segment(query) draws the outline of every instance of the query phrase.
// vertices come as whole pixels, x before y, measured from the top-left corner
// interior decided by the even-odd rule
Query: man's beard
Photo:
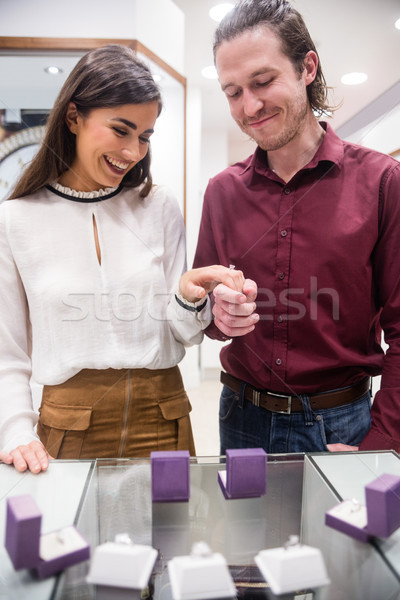
[[[286,115],[286,119],[280,131],[275,134],[268,135],[264,134],[257,135],[256,131],[252,130],[247,121],[238,124],[242,131],[251,137],[260,147],[263,151],[272,151],[280,149],[290,142],[302,131],[306,121],[306,117],[309,106],[308,100],[300,93],[289,105]],[[253,122],[259,121],[269,116],[268,113],[261,113]],[[276,110],[272,115],[277,113]]]

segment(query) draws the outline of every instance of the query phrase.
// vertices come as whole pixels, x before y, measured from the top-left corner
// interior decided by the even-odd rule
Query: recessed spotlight
[[[395,27],[400,30],[400,17],[395,23]]]
[[[44,69],[46,73],[50,74],[51,75],[57,75],[63,72],[64,71],[60,68],[56,66],[49,66]]]
[[[235,4],[231,3],[222,3],[216,5],[211,8],[209,12],[209,16],[215,21],[219,22],[224,18],[227,13],[231,11]]]
[[[204,67],[202,70],[202,76],[208,79],[218,79],[218,75],[216,69],[214,65],[210,65],[211,66]]]
[[[346,85],[358,85],[364,83],[367,79],[368,78],[367,74],[359,72],[351,72],[353,73],[348,73],[342,76],[341,78],[341,82]]]

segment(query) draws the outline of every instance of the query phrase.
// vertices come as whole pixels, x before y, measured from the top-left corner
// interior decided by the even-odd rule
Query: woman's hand
[[[7,464],[14,464],[15,469],[20,472],[24,472],[28,469],[33,473],[38,473],[47,469],[48,468],[50,456],[44,446],[40,441],[33,441],[26,445],[20,445],[9,453],[0,450],[0,460]]]
[[[217,265],[205,267],[190,270],[183,274],[179,283],[179,294],[189,302],[197,302],[201,300],[219,284],[222,283],[229,288],[241,292],[245,281],[242,271]]]

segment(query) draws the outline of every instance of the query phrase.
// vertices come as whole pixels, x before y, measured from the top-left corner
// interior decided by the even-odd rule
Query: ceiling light
[[[358,72],[354,72],[352,73],[348,73],[342,76],[341,78],[341,82],[346,85],[357,85],[363,83],[367,80],[368,76],[364,73]]]
[[[211,66],[204,67],[202,70],[202,76],[208,79],[218,79],[218,75],[216,69],[214,65],[210,65]]]
[[[395,27],[400,30],[400,17],[395,23]]]
[[[46,73],[53,75],[55,75],[59,74],[63,72],[62,69],[56,66],[49,66],[44,69]]]
[[[216,5],[211,8],[209,12],[209,16],[214,20],[218,22],[219,22],[224,18],[227,13],[231,11],[235,4],[231,3],[222,3]]]

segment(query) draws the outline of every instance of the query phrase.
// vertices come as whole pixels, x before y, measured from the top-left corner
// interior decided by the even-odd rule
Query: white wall
[[[186,175],[187,185],[186,189],[187,193],[186,200],[186,224],[188,268],[192,265],[198,233],[198,227],[200,222],[202,198],[200,186],[201,137],[201,94],[199,89],[195,88],[188,89],[187,100],[187,160]],[[200,346],[195,346],[186,350],[186,355],[180,365],[181,370],[186,389],[199,387],[201,378],[200,369]]]
[[[390,111],[372,122],[362,129],[356,132],[347,138],[349,141],[369,147],[384,153],[390,153],[400,149],[400,104]]]
[[[35,37],[48,37],[137,39],[179,72],[183,74],[184,50],[184,14],[171,0],[69,0],[65,2],[58,0],[0,0],[0,36]]]

